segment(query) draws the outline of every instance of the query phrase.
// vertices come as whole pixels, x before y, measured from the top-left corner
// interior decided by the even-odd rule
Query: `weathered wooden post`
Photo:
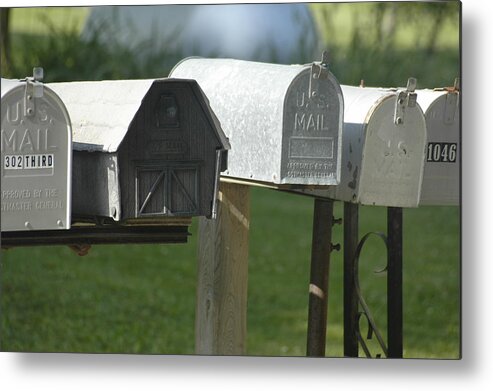
[[[241,355],[246,353],[247,299],[249,227],[250,221],[250,190],[249,186],[227,183],[221,183],[218,197],[217,218],[212,220],[201,218],[199,224],[198,263],[198,278],[195,327],[195,350],[197,354],[216,355]]]

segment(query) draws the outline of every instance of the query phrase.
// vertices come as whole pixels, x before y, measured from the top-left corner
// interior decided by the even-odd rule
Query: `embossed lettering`
[[[31,138],[30,132],[27,130],[26,130],[23,137],[19,147],[20,152],[21,151],[30,151],[30,152],[34,151],[33,144]]]
[[[13,129],[9,136],[6,130],[1,130],[1,148],[2,152],[10,150],[14,152],[18,151],[23,152],[52,151],[59,149],[53,142],[50,130],[51,129],[45,128],[43,129],[38,129],[30,131],[29,129],[21,130],[17,129]],[[20,143],[17,142],[21,139]]]
[[[1,206],[1,210],[2,212],[13,211],[22,211],[31,210],[32,208],[32,203],[30,202],[2,202]]]
[[[325,117],[323,113],[315,114],[295,113],[295,122],[294,127],[295,131],[306,131],[310,132],[321,131],[327,131],[329,130],[325,123]]]
[[[296,106],[300,108],[305,106],[305,93],[303,92],[299,92],[297,93]]]
[[[8,106],[7,111],[7,115],[6,117],[8,122],[12,124],[17,124],[20,122],[21,112],[21,102],[17,102],[17,103]]]
[[[3,152],[8,148],[15,152],[16,151],[17,137],[17,133],[15,129],[14,130],[10,135],[10,137],[8,137],[6,131],[2,130],[1,131],[1,151]]]

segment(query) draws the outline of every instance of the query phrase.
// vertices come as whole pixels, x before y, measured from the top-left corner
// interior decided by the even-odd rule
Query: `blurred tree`
[[[9,26],[10,8],[1,7],[0,10],[0,30],[1,60],[1,66],[2,74],[9,70],[10,62],[10,55],[9,50],[10,52]]]
[[[420,88],[427,86],[431,88],[442,85],[447,85],[459,74],[459,31],[460,3],[456,1],[438,1],[434,2],[367,2],[346,4],[338,3],[320,3],[313,6],[317,22],[326,47],[332,54],[332,69],[338,76],[338,80],[344,84],[356,85],[363,78],[368,85],[388,86],[405,85],[407,78],[411,76],[418,78]],[[432,68],[440,71],[429,72]],[[451,45],[456,41],[458,46]],[[445,37],[444,32],[451,35]]]

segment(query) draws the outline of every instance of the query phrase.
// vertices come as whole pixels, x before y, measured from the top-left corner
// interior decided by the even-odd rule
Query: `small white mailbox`
[[[272,185],[334,185],[340,182],[341,140],[343,120],[343,98],[339,83],[327,67],[327,60],[326,56],[321,61],[306,65],[284,65],[225,59],[188,58],[177,64],[171,72],[170,77],[195,79],[204,91],[225,132],[232,144],[228,162],[228,170],[221,175],[252,183],[260,182]]]
[[[1,231],[50,230],[69,229],[71,224],[71,164],[72,158],[71,135],[71,123],[67,110],[57,94],[41,83],[43,69],[35,68],[34,77],[23,80],[11,80],[1,79],[1,156],[2,160],[1,173]]]
[[[410,78],[407,89],[389,89],[342,86],[345,104],[341,175],[341,183],[337,186],[332,186],[325,190],[305,189],[303,193],[366,205],[402,207],[416,207],[419,203],[423,172],[426,137],[426,127],[424,115],[416,100],[415,86],[417,81]]]
[[[424,111],[426,120],[428,137],[426,149],[426,159],[424,171],[420,205],[459,205],[460,199],[460,118],[459,100],[460,96],[457,83],[454,87],[429,90],[418,90],[418,102]]]

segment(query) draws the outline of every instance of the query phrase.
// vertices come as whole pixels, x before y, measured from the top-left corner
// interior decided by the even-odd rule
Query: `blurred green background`
[[[194,354],[194,330],[197,224],[194,220],[187,245],[150,245],[94,246],[86,257],[79,257],[67,247],[2,249],[0,268],[0,350],[5,351]],[[450,85],[460,72],[459,32],[459,2],[379,3],[320,3],[310,5],[325,46],[331,53],[331,70],[342,84],[357,85],[363,78],[367,86],[402,86],[410,76],[417,77],[419,89]],[[306,349],[306,327],[313,200],[307,197],[252,187],[248,292],[248,320],[247,355],[303,356]],[[460,344],[460,211],[458,207],[423,207],[404,210],[404,358],[458,358]],[[9,16],[10,49],[8,58],[2,53],[2,77],[21,78],[31,74],[33,65],[45,67],[45,81],[57,81],[163,77],[179,53],[171,53],[164,47],[142,61],[132,49],[116,43],[109,48],[98,41],[97,33],[82,40],[80,32],[89,13],[88,8],[31,8],[11,10]],[[376,240],[365,247],[361,263],[362,289],[382,331],[386,325],[386,275],[373,273],[384,265],[386,256],[382,245]],[[331,264],[327,356],[342,357],[342,253],[333,253]],[[379,207],[362,207],[360,211],[360,233],[386,230],[386,210]],[[336,225],[334,243],[342,243],[342,228]],[[342,217],[342,204],[336,201],[335,217]]]

